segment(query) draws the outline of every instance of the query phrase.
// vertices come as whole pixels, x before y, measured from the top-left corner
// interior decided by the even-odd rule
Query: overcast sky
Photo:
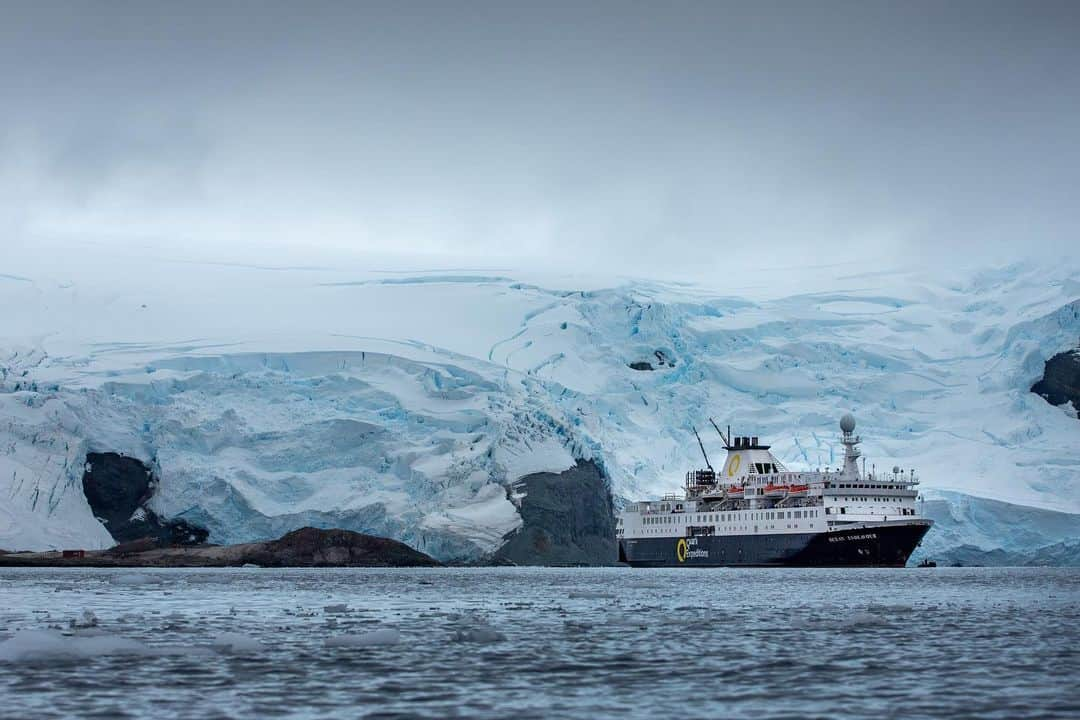
[[[1076,256],[1080,171],[1080,2],[737,3],[446,2],[305,3],[4,2],[0,14],[0,245],[60,236],[70,241],[252,253],[284,246],[488,259],[492,264],[574,262],[642,275],[710,271],[725,267],[815,264],[858,258],[991,258],[1040,250]]]

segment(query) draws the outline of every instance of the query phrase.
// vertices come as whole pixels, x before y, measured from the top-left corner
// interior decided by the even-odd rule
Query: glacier
[[[959,509],[984,500],[1069,513],[1080,513],[1080,446],[1075,408],[1052,406],[1030,391],[1048,357],[1074,346],[1080,336],[1080,270],[1075,262],[866,272],[849,266],[740,273],[735,282],[647,280],[497,268],[387,268],[365,263],[254,265],[144,256],[118,258],[77,247],[51,252],[17,247],[0,268],[0,304],[8,310],[0,341],[0,548],[106,547],[113,542],[82,496],[81,479],[87,452],[120,452],[143,460],[159,478],[151,509],[165,518],[183,518],[208,529],[213,543],[271,538],[303,525],[339,527],[393,537],[443,560],[474,560],[492,553],[522,524],[515,482],[530,473],[563,471],[589,459],[603,469],[617,502],[676,491],[685,471],[702,463],[691,430],[715,422],[769,440],[777,456],[792,468],[823,468],[840,463],[835,420],[847,410],[856,413],[868,462],[917,468],[928,499]],[[986,513],[928,536],[928,548],[955,544],[1021,550],[1050,536],[1010,534],[1005,513]],[[722,452],[714,437],[703,433],[707,449]]]
[[[1047,564],[1080,566],[1080,515],[1024,506],[954,492],[929,489],[923,510],[936,524],[912,557],[912,562],[917,563],[926,558],[940,563],[963,565],[1040,565]]]
[[[448,559],[492,551],[521,521],[505,490],[513,480],[532,472],[564,470],[587,452],[558,434],[569,422],[549,413],[525,387],[444,362],[420,362],[393,355],[362,351],[169,357],[123,372],[113,368],[97,379],[84,369],[77,389],[56,383],[44,388],[20,373],[13,387],[30,386],[4,394],[7,448],[0,458],[10,497],[29,501],[11,503],[0,541],[5,546],[36,544],[58,544],[99,547],[113,544],[80,498],[84,455],[105,448],[145,460],[159,479],[151,508],[162,517],[182,518],[209,530],[213,542],[232,543],[275,537],[299,526],[341,527],[396,538]],[[81,521],[76,531],[66,519],[73,513]]]

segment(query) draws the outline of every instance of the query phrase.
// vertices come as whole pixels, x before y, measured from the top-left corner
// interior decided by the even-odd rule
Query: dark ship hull
[[[814,567],[903,567],[932,524],[929,519],[903,522],[861,524],[855,527],[816,533],[796,533],[716,536],[638,538],[619,540],[619,561],[637,567],[795,566]]]

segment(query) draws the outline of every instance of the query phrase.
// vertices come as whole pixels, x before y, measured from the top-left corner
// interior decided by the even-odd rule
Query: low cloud
[[[276,245],[380,253],[455,255],[524,263],[575,263],[643,275],[718,272],[741,268],[904,258],[932,262],[979,254],[1069,253],[1076,244],[1075,169],[1080,162],[1074,124],[1080,104],[1072,79],[1080,68],[1075,5],[990,3],[903,6],[680,3],[664,8],[624,3],[511,8],[495,4],[277,5],[51,4],[10,9],[0,36],[0,88],[7,108],[0,122],[0,229],[8,239],[60,234],[119,245],[153,243],[206,249]]]

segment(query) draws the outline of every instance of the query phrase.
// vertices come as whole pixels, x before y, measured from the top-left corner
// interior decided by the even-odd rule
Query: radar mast
[[[840,421],[840,426],[842,433],[841,442],[845,448],[843,473],[849,476],[858,477],[859,473],[857,461],[861,454],[856,446],[862,441],[860,437],[854,434],[856,424],[855,419],[852,414],[848,413],[843,416]]]

